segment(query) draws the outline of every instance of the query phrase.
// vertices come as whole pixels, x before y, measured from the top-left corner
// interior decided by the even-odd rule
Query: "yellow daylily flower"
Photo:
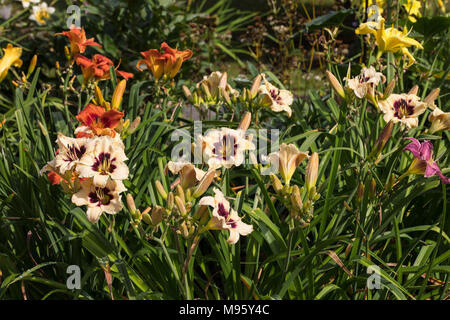
[[[18,47],[13,47],[12,44],[8,44],[6,49],[2,49],[4,50],[4,54],[2,58],[0,60],[0,82],[2,82],[6,76],[10,67],[12,66],[19,67],[22,65],[22,60],[20,59],[22,52],[22,48]]]
[[[407,12],[408,14],[408,18],[411,22],[415,23],[417,21],[416,18],[417,17],[421,17],[420,9],[422,6],[420,1],[416,0],[408,0],[406,4],[403,4],[403,6]]]
[[[369,0],[368,3],[368,7],[369,9],[372,5],[376,5],[378,8],[378,13],[381,14],[383,13],[385,5],[386,5],[386,0]],[[361,3],[363,9],[365,10],[365,0],[362,0]],[[374,10],[370,10],[368,13],[368,15],[369,17],[376,12],[372,11]]]
[[[407,67],[411,66],[415,61],[414,57],[410,53],[407,48],[413,46],[423,50],[423,46],[417,41],[407,36],[406,28],[403,32],[393,27],[385,29],[385,21],[383,17],[377,22],[372,22],[362,23],[355,31],[355,33],[360,35],[371,34],[375,36],[376,41],[378,48],[378,57],[384,52],[390,52],[395,53],[400,52],[407,56],[409,60]]]

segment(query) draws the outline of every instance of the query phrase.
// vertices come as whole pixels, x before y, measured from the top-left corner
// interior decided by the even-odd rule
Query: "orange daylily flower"
[[[140,67],[141,64],[145,64],[152,73],[155,79],[158,80],[163,75],[169,79],[173,79],[180,69],[183,62],[192,57],[193,53],[192,51],[188,49],[183,51],[171,48],[167,43],[163,42],[161,45],[162,53],[155,49],[151,49],[147,51],[141,52],[144,59],[139,60],[136,66],[139,71],[143,71]]]
[[[67,36],[70,42],[71,55],[72,59],[76,54],[85,52],[87,46],[97,46],[101,48],[101,45],[95,42],[93,38],[87,39],[86,37],[85,30],[82,28],[72,28],[68,31],[64,31],[60,33],[56,33],[56,35],[62,35]]]
[[[120,119],[124,117],[124,113],[118,111],[114,109],[107,111],[102,107],[92,104],[88,104],[75,118],[83,124],[83,125],[88,127],[97,135],[109,135],[113,137],[115,136],[114,128],[120,123]]]
[[[58,185],[63,181],[67,183],[67,180],[66,180],[54,171],[49,171],[47,175],[49,180],[50,181],[52,185]]]
[[[95,54],[92,59],[86,57],[78,54],[76,56],[76,63],[81,67],[83,75],[84,82],[87,82],[94,78],[98,81],[110,79],[110,74],[109,69],[114,66],[114,63],[108,58],[100,54]],[[116,69],[120,66],[115,67],[116,73],[127,80],[135,75],[130,73],[118,70]]]

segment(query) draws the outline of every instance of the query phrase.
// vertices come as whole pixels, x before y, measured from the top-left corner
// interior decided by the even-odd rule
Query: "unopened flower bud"
[[[176,187],[176,188],[177,197],[178,195],[184,204],[186,201],[186,199],[185,194],[183,189],[180,185],[179,183]]]
[[[37,62],[37,55],[34,55],[32,58],[30,63],[29,66],[27,74],[26,78],[27,76],[27,78],[34,72]]]
[[[390,137],[391,136],[394,125],[394,124],[391,120],[385,127],[381,133],[374,146],[368,157],[370,161],[375,161],[376,163],[379,161],[378,156],[379,156]]]
[[[283,189],[283,186],[279,178],[275,175],[270,175],[271,181],[272,181],[272,185],[274,189],[277,194],[280,194]]]
[[[370,183],[369,192],[369,198],[372,200],[374,200],[376,196],[376,182],[374,178],[373,177]]]
[[[418,85],[414,85],[408,93],[409,94],[413,95],[417,95],[419,87]]]
[[[299,187],[296,185],[294,185],[292,189],[292,192],[290,198],[291,204],[295,212],[298,213],[303,209],[303,204],[301,196]]]
[[[126,87],[126,80],[122,79],[116,87],[114,91],[111,103],[111,108],[115,110],[120,110],[120,106],[122,102],[123,95],[125,91]]]
[[[434,101],[436,100],[439,95],[440,91],[440,89],[438,88],[436,88],[432,90],[423,101],[424,102],[425,102],[427,106],[433,110],[436,108]]]
[[[139,116],[135,118],[129,127],[128,130],[129,133],[133,133],[138,127],[141,121],[141,117]]]
[[[167,194],[163,186],[159,180],[155,181],[155,184],[157,191],[164,200],[168,199],[167,198]]]
[[[242,118],[242,119],[238,127],[238,129],[240,129],[244,131],[245,132],[249,128],[251,121],[251,114],[250,112],[246,112]]]
[[[314,152],[309,158],[308,165],[307,164],[305,179],[306,187],[308,194],[311,193],[311,187],[315,187],[317,180],[318,176],[319,160],[318,153]]]
[[[361,202],[364,197],[364,190],[365,188],[363,183],[361,181],[360,183],[357,190],[356,197],[356,202],[357,204],[361,203]]]
[[[174,205],[174,194],[171,192],[169,192],[167,198],[166,202],[167,204],[167,208],[168,210],[172,210],[172,209]]]
[[[155,226],[159,224],[162,221],[164,212],[165,211],[164,208],[157,206],[153,208],[151,212],[151,216],[152,224]]]
[[[194,98],[192,94],[187,86],[183,85],[182,88],[183,92],[185,96],[188,100],[189,101],[192,103],[194,103]]]
[[[183,201],[182,200],[179,196],[175,196],[175,203],[178,210],[182,216],[185,216],[187,213],[187,211]]]
[[[147,212],[145,212],[141,214],[142,221],[145,221],[143,222],[149,225],[152,225],[153,223],[152,219],[149,213]]]
[[[342,86],[337,79],[331,72],[327,71],[326,70],[326,75],[328,80],[333,88],[340,97],[344,99],[346,98],[345,92]]]
[[[392,79],[388,84],[383,94],[383,99],[386,99],[392,94],[395,87],[396,83],[395,79]]]
[[[206,206],[199,206],[194,215],[194,219],[198,221],[200,225],[205,225],[209,217],[208,207]]]
[[[127,194],[126,199],[126,200],[129,210],[132,214],[137,211],[134,200],[133,196],[131,194]]]
[[[257,94],[261,83],[262,77],[260,73],[254,80],[252,84],[252,86],[249,92],[250,96],[251,99],[253,99]]]
[[[216,173],[214,169],[210,169],[203,177],[197,186],[192,195],[195,198],[197,198],[201,196],[209,187],[213,181]]]

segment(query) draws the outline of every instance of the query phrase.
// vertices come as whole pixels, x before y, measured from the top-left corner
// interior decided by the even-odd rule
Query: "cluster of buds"
[[[229,107],[232,108],[239,96],[239,92],[231,87],[227,80],[228,80],[228,76],[226,72],[222,73],[218,71],[214,71],[208,76],[204,76],[203,80],[196,84],[196,88],[192,94],[187,86],[183,86],[183,91],[187,99],[195,106],[199,108],[207,108],[210,106],[217,106],[225,104]]]
[[[165,207],[160,207],[156,206],[152,211],[152,222],[155,223],[153,216],[153,212],[156,208],[158,222],[165,218],[170,225],[180,234],[186,238],[190,238],[195,232],[197,227],[206,223],[206,220],[209,215],[208,211],[201,207],[194,210],[196,201],[206,192],[218,173],[212,169],[207,172],[202,171],[190,163],[184,162],[174,162],[170,161],[165,168],[166,173],[170,172],[178,175],[178,179],[172,184],[172,190],[167,191],[159,180],[155,182],[156,190],[165,202]]]
[[[305,186],[300,188],[296,185],[290,185],[290,180],[294,172],[296,167],[300,164],[301,160],[307,157],[306,153],[295,152],[294,145],[287,145],[283,144],[280,149],[278,158],[280,162],[280,171],[283,181],[273,174],[270,176],[273,188],[286,208],[290,211],[291,218],[299,220],[302,225],[308,225],[313,215],[314,207],[314,203],[321,197],[317,190],[316,185],[318,176],[319,158],[317,153],[313,153],[309,158],[305,176]],[[291,167],[286,166],[287,163]]]
[[[126,199],[129,211],[134,221],[134,225],[137,226],[142,220],[146,224],[154,227],[155,229],[163,219],[165,213],[166,213],[165,209],[159,206],[152,207],[148,207],[141,212],[141,210],[136,208],[135,202],[133,197],[131,194],[127,194]]]

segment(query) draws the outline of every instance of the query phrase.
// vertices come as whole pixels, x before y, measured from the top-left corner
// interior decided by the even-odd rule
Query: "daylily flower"
[[[113,109],[107,111],[102,107],[91,104],[88,104],[75,118],[83,124],[83,125],[88,127],[97,135],[111,135],[113,138],[116,134],[114,128],[120,123],[120,119],[124,117],[124,113],[118,111]],[[78,135],[78,131],[74,133]]]
[[[221,128],[218,130],[209,130],[205,136],[199,135],[195,144],[195,148],[201,149],[203,156],[203,158],[211,169],[217,169],[221,167],[230,168],[233,166],[240,166],[244,161],[244,152],[247,150],[255,150],[255,145],[251,142],[252,138],[251,135],[245,138],[245,131],[239,129],[237,130],[226,128]]]
[[[70,42],[71,56],[72,58],[76,56],[76,54],[85,53],[86,47],[91,46],[96,46],[101,47],[101,45],[95,42],[93,38],[87,39],[84,28],[74,28],[70,29],[69,31],[64,31],[60,33],[56,33],[56,35],[62,35],[67,36]]]
[[[347,82],[347,87],[351,89],[358,98],[363,99],[368,95],[374,98],[374,92],[375,88],[380,82],[385,83],[385,78],[383,74],[379,72],[376,72],[375,68],[372,66],[369,68],[363,68],[360,74],[354,78],[348,79],[350,78],[344,78]]]
[[[282,90],[277,88],[269,82],[267,80],[265,75],[261,74],[265,84],[260,85],[259,90],[258,88],[258,93],[262,95],[263,99],[263,105],[269,106],[272,111],[276,112],[280,112],[284,111],[288,114],[289,118],[293,112],[289,106],[293,103],[293,95],[290,91],[286,90]]]
[[[402,150],[406,151],[410,151],[415,157],[408,170],[403,176],[406,176],[410,174],[422,174],[426,177],[430,177],[434,175],[438,175],[444,184],[450,184],[450,178],[444,176],[436,162],[433,159],[433,145],[430,141],[426,140],[421,144],[417,139],[410,137],[406,138],[407,139],[413,141]]]
[[[0,82],[2,82],[6,76],[11,66],[20,67],[22,64],[22,60],[20,59],[22,52],[22,48],[18,47],[13,47],[12,44],[8,44],[7,46],[4,50],[4,54],[2,58],[0,60]]]
[[[72,196],[72,202],[78,206],[87,205],[87,217],[90,222],[94,223],[98,221],[103,211],[109,214],[115,214],[121,211],[123,207],[120,193],[127,190],[120,180],[109,180],[105,187],[99,187],[94,185],[92,179],[89,179],[81,182],[81,189]]]
[[[308,152],[300,152],[294,144],[288,144],[283,143],[280,147],[278,152],[276,152],[269,154],[269,158],[272,163],[278,163],[278,167],[281,175],[286,185],[289,185],[291,179],[296,169],[303,160],[308,157]]]
[[[230,234],[227,240],[228,244],[235,244],[239,240],[240,234],[244,236],[250,234],[253,230],[253,226],[243,222],[236,211],[232,209],[229,203],[225,198],[222,192],[218,188],[213,189],[215,195],[214,197],[208,196],[201,198],[199,202],[199,206],[209,206],[213,208],[212,217],[205,229],[214,230],[229,230]]]
[[[161,45],[162,52],[160,52],[156,49],[151,49],[140,53],[145,58],[138,61],[136,67],[139,71],[143,71],[140,67],[141,64],[145,64],[152,73],[155,79],[159,80],[163,74],[166,78],[171,79],[175,77],[181,67],[182,63],[193,56],[193,52],[189,49],[182,51],[171,48],[167,43],[163,42]]]
[[[429,115],[429,121],[433,123],[432,124],[429,130],[429,133],[432,134],[439,131],[446,130],[450,130],[450,112],[444,112],[440,109],[436,107],[435,107],[434,111]]]
[[[187,189],[192,187],[196,185],[204,176],[206,172],[202,170],[195,167],[192,163],[184,161],[168,161],[166,168],[173,174],[178,174],[180,177],[180,182],[183,189]]]
[[[381,14],[383,13],[386,2],[386,0],[369,0],[368,3],[368,7],[369,9],[372,5],[376,5],[378,8],[378,13]],[[361,0],[361,4],[364,11],[365,11],[365,6],[366,0]],[[368,17],[372,17],[370,16],[375,13],[371,10],[368,14]]]
[[[55,8],[53,7],[48,7],[47,3],[43,2],[37,6],[33,6],[32,9],[33,11],[31,16],[30,17],[31,20],[35,21],[38,25],[42,25],[46,24],[46,20],[47,20],[51,17],[49,16],[55,12]]]
[[[415,19],[421,17],[420,8],[421,10],[421,1],[415,0],[408,0],[407,3],[404,3],[403,6],[407,12],[409,20],[414,23],[418,20]]]
[[[20,1],[22,4],[24,8],[28,8],[32,2],[33,3],[36,4],[40,2],[40,0],[18,0],[16,1]]]
[[[93,185],[101,187],[105,187],[110,177],[112,180],[124,180],[128,178],[129,170],[127,166],[124,162],[127,158],[121,145],[119,145],[109,136],[101,136],[90,140],[88,142],[91,152],[85,153],[79,162],[76,169],[80,177],[85,178],[93,178]]]
[[[394,52],[392,53],[400,52],[408,57],[409,61],[407,67],[411,66],[415,61],[414,57],[410,53],[407,48],[413,46],[414,46],[420,49],[423,49],[422,45],[417,41],[407,36],[406,29],[402,32],[397,29],[392,27],[385,29],[385,21],[383,17],[377,22],[370,22],[362,23],[355,31],[356,34],[364,35],[365,34],[371,34],[375,36],[376,41],[378,48],[378,57],[384,52]]]
[[[110,80],[110,67],[113,67],[114,65],[112,61],[106,57],[100,54],[95,54],[92,59],[90,59],[77,53],[75,61],[81,67],[83,75],[84,84],[91,80],[95,78],[96,81],[106,80]],[[127,72],[117,70],[118,65],[115,69],[116,73],[122,77],[127,80],[135,75]]]
[[[226,100],[230,100],[230,97],[236,98],[239,96],[239,92],[230,86],[227,81],[227,73],[222,73],[218,71],[214,71],[208,76],[204,76],[202,81],[196,84],[197,90],[202,93],[202,98],[207,102],[217,103],[224,95]]]
[[[384,121],[388,122],[392,120],[394,124],[395,123],[400,122],[408,128],[410,129],[418,126],[418,116],[424,112],[425,112],[427,107],[426,103],[420,101],[420,98],[413,94],[406,94],[391,94],[387,99],[378,101],[378,106],[384,114]]]
[[[79,163],[80,159],[86,154],[90,152],[92,147],[88,143],[88,138],[71,138],[64,135],[60,133],[58,136],[57,141],[59,148],[58,153],[55,158],[55,166],[59,171],[62,175],[68,170],[70,170]]]

